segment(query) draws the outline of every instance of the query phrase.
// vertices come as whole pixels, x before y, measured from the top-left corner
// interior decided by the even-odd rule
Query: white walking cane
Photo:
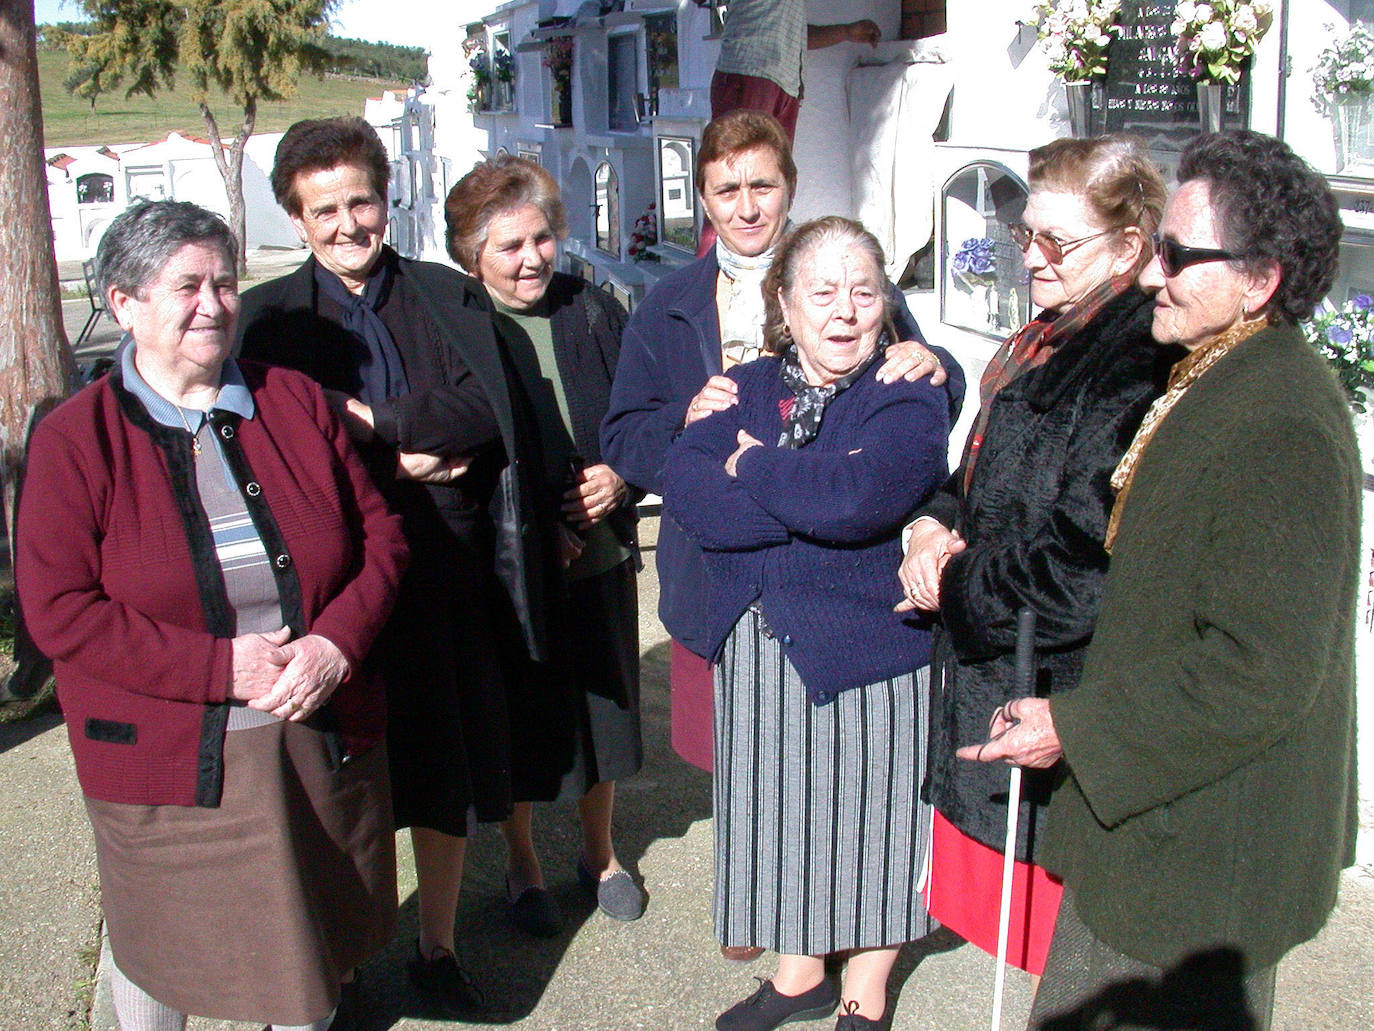
[[[1019,766],[1013,766],[1010,772],[1008,796],[1008,808],[1000,904],[998,940],[991,1031],[1000,1031],[1008,944],[1012,886],[1018,827],[1022,771]],[[1034,695],[1034,642],[1035,612],[1028,607],[1023,607],[1017,614],[1017,633],[1015,655],[1015,686],[1018,697],[1028,697]]]

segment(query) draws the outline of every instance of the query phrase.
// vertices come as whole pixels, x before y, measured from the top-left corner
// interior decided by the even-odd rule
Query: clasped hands
[[[950,530],[934,519],[925,516],[911,524],[911,534],[897,574],[905,596],[893,609],[897,612],[907,612],[919,609],[925,611],[938,611],[940,604],[940,582],[943,571],[950,558],[967,548],[966,543],[956,530]]]
[[[582,535],[621,505],[628,493],[627,483],[615,471],[605,464],[594,464],[580,469],[572,486],[564,493],[561,506],[562,521],[558,525],[558,544],[562,563],[565,568],[583,552],[586,543]]]
[[[310,634],[292,641],[288,626],[271,632],[242,634],[232,640],[232,677],[228,697],[283,720],[304,721],[324,704],[349,672],[349,663],[339,648],[322,635]]]

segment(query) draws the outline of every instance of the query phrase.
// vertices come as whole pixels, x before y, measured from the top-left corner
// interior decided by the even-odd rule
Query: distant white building
[[[112,144],[99,147],[50,148],[45,152],[54,244],[58,261],[82,260],[92,256],[109,222],[137,198],[193,201],[228,218],[229,207],[225,189],[207,140],[173,132],[157,143]],[[246,144],[243,177],[248,247],[300,245],[296,232],[272,196],[269,176],[280,133],[253,135]]]

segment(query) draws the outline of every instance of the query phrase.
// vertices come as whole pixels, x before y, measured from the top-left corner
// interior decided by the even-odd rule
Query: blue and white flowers
[[[1357,294],[1339,307],[1323,307],[1308,321],[1301,325],[1307,339],[1330,362],[1349,398],[1352,409],[1361,413],[1365,411],[1364,391],[1374,388],[1374,300],[1369,295]]]

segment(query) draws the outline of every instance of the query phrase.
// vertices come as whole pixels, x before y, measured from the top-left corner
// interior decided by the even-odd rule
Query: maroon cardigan
[[[223,746],[231,672],[232,616],[206,518],[196,495],[190,433],[157,424],[125,386],[117,369],[43,418],[31,440],[18,523],[16,583],[26,620],[37,645],[55,661],[57,684],[82,789],[91,798],[124,803],[216,806],[223,783]],[[398,518],[389,512],[315,383],[297,372],[240,363],[257,410],[249,421],[219,409],[210,416],[272,562],[285,622],[296,636],[316,632],[340,647],[351,671],[311,722],[326,732],[338,763],[383,738],[385,713],[382,689],[363,662],[387,616],[408,557]]]

